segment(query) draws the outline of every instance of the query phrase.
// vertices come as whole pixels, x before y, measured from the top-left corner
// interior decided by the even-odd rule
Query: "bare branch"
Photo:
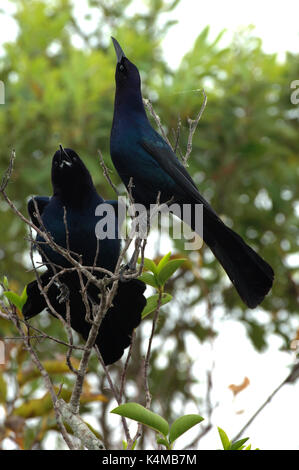
[[[201,118],[207,103],[207,97],[204,90],[202,90],[203,96],[204,96],[204,100],[200,110],[194,121],[190,118],[188,118],[189,129],[189,133],[187,145],[187,149],[184,157],[183,158],[183,163],[185,167],[189,165],[187,163],[192,151],[192,147],[193,137],[199,122]]]
[[[147,409],[149,409],[151,404],[151,395],[149,390],[148,379],[148,372],[150,356],[151,352],[152,342],[154,335],[156,325],[158,318],[161,305],[163,292],[160,290],[156,309],[154,313],[154,317],[153,318],[151,334],[149,339],[147,352],[144,361],[144,385],[145,391],[146,403],[145,405]]]
[[[54,406],[56,411],[60,414],[62,418],[71,428],[74,434],[84,445],[88,450],[105,450],[104,446],[101,442],[93,433],[78,414],[74,414],[71,410],[69,405],[62,399],[57,399]]]
[[[109,174],[109,170],[104,161],[103,156],[100,150],[98,150],[99,160],[100,158],[100,164],[102,168],[104,176],[116,194],[119,196],[120,194],[117,188],[113,182],[112,181]]]
[[[252,423],[261,412],[270,402],[285,384],[289,383],[293,383],[298,377],[298,373],[299,367],[298,362],[296,362],[293,367],[291,372],[290,373],[274,390],[268,397],[264,402],[252,416],[238,433],[234,438],[233,441],[237,440],[242,436],[244,432]]]
[[[166,134],[162,125],[160,117],[157,114],[154,109],[150,100],[148,99],[143,98],[143,102],[146,107],[147,108],[154,119],[158,128],[160,131],[164,139],[168,144],[172,149],[172,146]]]

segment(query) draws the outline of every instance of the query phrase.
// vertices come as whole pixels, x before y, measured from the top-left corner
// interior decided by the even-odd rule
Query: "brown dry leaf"
[[[294,351],[297,351],[299,348],[299,329],[297,329],[295,337],[291,340],[290,345],[290,349]]]
[[[299,340],[299,327],[296,332],[296,336],[295,336],[294,340]]]
[[[31,81],[31,89],[32,89],[34,93],[37,98],[38,99],[42,99],[44,92],[42,88],[37,82],[33,81]]]
[[[25,450],[24,444],[24,440],[23,436],[16,435],[18,436],[15,436],[14,440],[17,445],[18,445],[21,450]]]
[[[247,377],[245,377],[243,381],[240,385],[231,384],[228,388],[233,392],[234,396],[235,396],[246,388],[250,383],[249,378]]]

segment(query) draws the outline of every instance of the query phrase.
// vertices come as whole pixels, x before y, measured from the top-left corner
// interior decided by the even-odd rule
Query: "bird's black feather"
[[[113,121],[110,142],[110,148],[112,160],[124,184],[128,186],[130,179],[133,179],[132,194],[135,202],[143,205],[147,208],[156,202],[159,193],[161,202],[173,201],[181,206],[188,203],[191,207],[191,217],[190,226],[195,230],[196,226],[195,222],[196,204],[203,204],[203,238],[225,270],[242,299],[248,307],[253,308],[260,304],[273,285],[274,273],[270,265],[265,261],[236,233],[224,224],[211,206],[199,192],[193,180],[167,143],[152,127],[147,117],[142,101],[140,76],[137,67],[123,54],[118,53],[118,61],[115,74],[116,86]],[[113,41],[117,51],[122,51],[116,40]]]
[[[52,198],[40,197],[34,197],[38,208],[44,227],[57,244],[65,248],[69,247],[74,256],[80,255],[85,266],[103,267],[113,273],[120,253],[120,241],[118,237],[118,219],[116,211],[111,212],[110,222],[115,226],[115,239],[105,238],[97,242],[95,231],[96,225],[101,218],[95,215],[95,210],[99,205],[108,203],[111,208],[117,207],[116,201],[105,201],[97,194],[90,175],[82,160],[72,149],[61,149],[55,153],[52,163],[52,174],[53,194]],[[51,283],[47,293],[48,304],[41,288],[49,284],[55,271],[59,273],[65,268],[70,266],[69,262],[45,243],[40,233],[37,237],[38,248],[43,260],[48,266],[47,271],[40,276],[39,281],[36,280],[27,285],[27,300],[23,308],[24,317],[28,319],[33,317],[45,309],[53,315],[55,310],[59,315],[66,319],[67,301],[70,307],[70,320],[72,328],[87,339],[90,329],[90,324],[86,320],[86,306],[81,294],[82,288],[78,274],[73,271],[63,272],[56,281]],[[129,346],[133,331],[139,324],[141,320],[141,313],[146,303],[144,295],[145,284],[137,279],[125,283],[119,282],[118,289],[112,305],[108,310],[102,322],[95,342],[99,349],[106,364],[111,364],[121,357],[125,348]],[[99,290],[94,284],[90,283],[87,288],[87,301],[92,312],[92,304],[100,304]],[[31,219],[39,227],[33,200],[29,200],[28,208]],[[94,275],[98,277],[103,275],[93,270]],[[83,276],[83,283],[87,284],[87,279]],[[66,292],[62,292],[65,286]]]

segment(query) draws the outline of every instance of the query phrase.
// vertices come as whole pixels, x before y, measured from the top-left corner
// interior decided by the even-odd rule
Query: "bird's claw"
[[[56,298],[59,304],[65,303],[68,299],[69,301],[69,288],[64,284],[59,283],[55,283],[58,288],[60,291],[60,292]]]
[[[124,274],[130,274],[136,271],[136,267],[132,261],[132,258],[129,262],[121,267],[119,275],[119,278],[121,282],[127,282],[131,279],[128,279],[124,277]]]

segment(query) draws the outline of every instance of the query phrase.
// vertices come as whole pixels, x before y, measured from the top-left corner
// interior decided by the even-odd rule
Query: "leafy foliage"
[[[160,260],[158,264],[155,264],[155,262],[147,258],[144,259],[144,268],[147,270],[152,272],[152,274],[146,272],[141,275],[139,279],[151,286],[156,288],[157,290],[164,289],[164,285],[186,260],[187,259],[170,259],[171,253],[169,252]]]
[[[246,446],[244,445],[248,440],[250,438],[244,438],[234,442],[231,442],[228,437],[224,430],[219,427],[218,426],[218,431],[221,441],[223,448],[223,450],[251,450],[251,445]],[[258,450],[260,449],[256,449],[254,450]]]
[[[129,418],[149,427],[157,432],[157,443],[163,445],[168,449],[172,449],[174,443],[179,437],[197,424],[204,420],[201,416],[193,414],[182,416],[175,421],[171,426],[159,415],[151,411],[137,403],[127,403],[118,406],[110,412]],[[162,438],[158,436],[162,434]]]

